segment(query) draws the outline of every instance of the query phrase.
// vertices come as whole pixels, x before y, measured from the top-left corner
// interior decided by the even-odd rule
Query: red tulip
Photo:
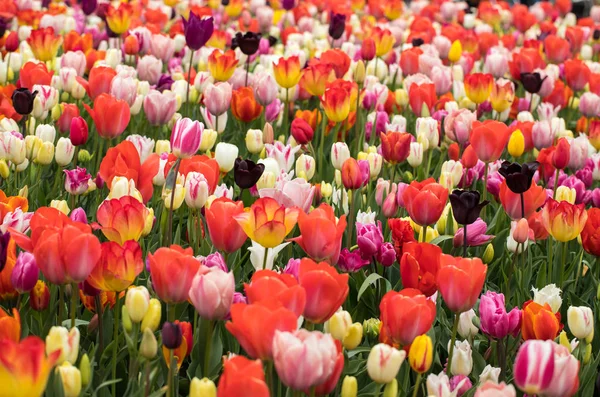
[[[600,208],[592,208],[587,211],[588,217],[585,225],[581,233],[582,245],[585,251],[595,256],[600,256]]]
[[[105,93],[110,93],[111,89],[111,83],[117,72],[112,68],[104,66],[96,66],[91,69],[89,74],[88,83],[88,94],[93,101],[102,94]]]
[[[190,248],[184,249],[176,244],[169,247],[164,247],[160,248],[153,253],[149,253],[147,259],[149,263],[150,273],[153,287],[159,298],[168,303],[179,303],[187,301],[192,282],[201,265],[199,260],[193,256],[193,250]]]
[[[283,306],[294,313],[298,316],[302,315],[306,302],[306,292],[298,283],[295,277],[290,274],[280,274],[270,270],[259,270],[253,274],[250,284],[245,283],[244,288],[249,303],[255,303],[267,300],[274,300],[279,302]]]
[[[450,310],[456,313],[461,313],[469,310],[473,307],[481,293],[487,272],[487,266],[478,258],[467,258],[455,257],[443,254],[441,258],[441,266],[438,272],[437,282],[439,290],[443,298]]]
[[[391,131],[386,133],[388,134],[381,133],[380,137],[381,139],[381,148],[384,159],[392,164],[397,164],[406,160],[410,153],[410,146],[412,139],[412,135],[408,133],[394,132]]]
[[[478,157],[482,161],[486,163],[492,162],[499,159],[507,144],[510,137],[510,131],[506,124],[504,123],[492,120],[487,120],[482,123],[478,121],[473,122],[473,128],[470,139],[470,142]]]
[[[499,198],[502,205],[506,213],[514,220],[522,219],[521,202],[521,196],[518,194],[511,191],[508,187],[506,181],[503,181],[500,187]],[[547,194],[545,189],[534,182],[533,181],[531,187],[523,194],[524,202],[525,218],[527,218],[539,208],[544,205],[547,198]]]
[[[544,50],[547,58],[551,63],[559,64],[563,62],[571,56],[570,45],[568,41],[555,35],[548,35],[544,40]]]
[[[130,120],[130,109],[127,102],[115,98],[109,94],[100,94],[94,101],[94,107],[93,109],[84,103],[84,106],[92,118],[97,131],[100,137],[110,139],[118,137],[124,132],[128,125]]]
[[[405,288],[414,288],[420,290],[424,295],[429,296],[433,295],[437,290],[437,274],[440,266],[440,262],[442,251],[440,247],[428,243],[408,242],[403,245],[403,253],[400,262],[400,269],[402,281]]]
[[[439,219],[442,214],[448,198],[448,190],[441,185],[435,182],[434,178],[429,178],[424,181],[413,181],[404,191],[402,197],[404,201],[405,207],[413,221],[422,226],[432,225]]]
[[[261,360],[251,360],[242,356],[235,356],[224,361],[223,368],[223,372],[219,380],[218,389],[218,393],[219,397],[236,397],[240,396],[251,397],[269,397],[269,389],[266,383]]]
[[[432,83],[425,83],[418,85],[415,83],[410,86],[409,97],[409,103],[412,111],[418,117],[422,117],[429,116],[432,112],[433,107],[437,97],[436,98],[435,85]]]
[[[205,209],[205,216],[211,240],[213,246],[219,250],[231,253],[236,251],[243,245],[247,238],[247,236],[243,230],[235,220],[233,216],[244,212],[244,206],[242,201],[233,202],[224,196],[213,201],[209,207]]]
[[[571,89],[575,91],[579,91],[583,90],[586,85],[590,80],[591,72],[589,68],[586,63],[579,59],[570,59],[564,62],[564,73],[567,84]]]

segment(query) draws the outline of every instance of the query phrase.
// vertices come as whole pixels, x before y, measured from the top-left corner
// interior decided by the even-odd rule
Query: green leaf
[[[359,290],[357,297],[357,301],[360,301],[361,297],[370,285],[374,284],[377,280],[382,279],[385,281],[387,288],[388,292],[392,288],[390,283],[389,281],[378,274],[374,273],[371,273],[365,280],[362,284]]]

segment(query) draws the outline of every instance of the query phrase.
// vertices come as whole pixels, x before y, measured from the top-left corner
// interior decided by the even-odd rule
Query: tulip
[[[152,298],[149,302],[149,306],[147,311],[142,320],[141,329],[143,331],[147,329],[153,332],[157,330],[160,323],[161,317],[161,305],[159,299]]]
[[[459,317],[458,328],[458,334],[465,339],[468,339],[473,337],[479,332],[479,328],[473,324],[473,319],[477,318],[473,309],[468,310],[468,311],[461,313]]]
[[[21,252],[17,258],[14,268],[12,269],[11,282],[15,289],[21,293],[28,292],[34,289],[38,281],[39,273],[39,269],[36,263],[34,255],[28,252]]]
[[[263,174],[265,168],[264,164],[256,164],[250,160],[243,160],[239,158],[236,158],[234,168],[234,178],[237,185],[242,189],[248,189],[255,185]]]
[[[413,181],[404,191],[402,197],[407,211],[414,222],[422,226],[431,225],[435,223],[440,217],[442,213],[448,197],[448,190],[435,182],[432,177],[422,182]]]
[[[385,294],[380,303],[381,331],[379,338],[382,342],[390,344],[410,345],[417,336],[426,333],[431,327],[435,318],[436,309],[434,303],[426,298],[418,289],[406,288],[399,292],[391,291]]]
[[[174,116],[177,110],[177,102],[176,93],[169,91],[161,92],[153,90],[145,96],[143,106],[146,116],[151,125],[166,125]],[[184,131],[192,127],[192,131],[196,131],[200,123],[197,121],[192,122],[184,122],[183,126],[178,128],[185,128]],[[173,143],[173,134],[177,129],[175,126],[172,134],[171,143]],[[190,141],[196,144],[196,138]],[[197,133],[194,133],[192,136],[196,137]],[[198,137],[199,139],[201,135],[201,131]]]
[[[406,242],[402,248],[402,254],[400,262],[400,271],[403,282],[404,288],[414,288],[419,290],[426,296],[432,296],[437,290],[437,285],[436,280],[440,265],[440,260],[442,252],[440,247],[427,243]]]
[[[34,288],[30,291],[29,295],[30,301],[30,305],[32,309],[38,311],[42,311],[46,309],[50,301],[50,292],[48,287],[42,280],[38,280]]]
[[[148,258],[151,276],[154,289],[158,296],[167,303],[176,303],[186,301],[195,275],[200,267],[200,262],[192,256],[192,248],[184,249],[177,245],[173,245],[168,248],[166,247],[160,248],[152,254],[148,254]],[[173,279],[170,275],[177,274],[177,279]]]
[[[312,128],[304,119],[300,118],[295,118],[291,125],[291,133],[294,138],[298,144],[304,145],[308,143],[313,140],[314,132]]]
[[[74,364],[77,360],[79,349],[80,334],[79,329],[75,327],[70,330],[64,327],[56,326],[52,326],[46,338],[46,354],[50,356],[54,355],[58,350],[60,354],[56,356],[57,363],[69,362],[69,363]]]
[[[170,143],[173,154],[179,158],[190,158],[197,152],[200,147],[202,133],[203,131],[203,124],[197,121],[193,121],[188,118],[183,118],[176,122],[171,133]]]
[[[231,49],[225,52],[215,49],[208,58],[208,68],[212,76],[215,80],[224,82],[230,79],[233,74],[238,63],[235,53]]]
[[[237,158],[238,150],[237,146],[227,143],[221,142],[217,144],[215,152],[215,158],[219,165],[220,171],[226,173],[230,171],[234,168],[235,159]]]
[[[433,347],[431,338],[425,334],[416,337],[410,347],[408,355],[409,364],[414,371],[420,374],[427,372],[431,366],[433,358]]]
[[[358,386],[356,378],[352,376],[346,375],[342,383],[341,390],[341,397],[356,397],[358,392]]]
[[[507,144],[511,133],[507,126],[503,123],[491,120],[487,120],[483,123],[479,122],[473,122],[473,129],[471,133],[470,141],[479,159],[484,162],[487,163],[495,161],[499,158]]]
[[[494,338],[501,339],[510,334],[515,337],[520,328],[521,312],[518,308],[514,308],[507,314],[504,299],[504,295],[489,291],[481,296],[480,301],[479,309],[482,332]]]
[[[15,110],[18,114],[23,115],[29,115],[33,110],[34,100],[37,94],[37,91],[32,93],[28,88],[19,88],[12,92],[11,99],[12,103]]]
[[[298,56],[292,56],[286,59],[281,57],[277,63],[273,62],[273,71],[275,79],[278,85],[284,89],[288,89],[293,87],[297,85],[302,75],[300,61]]]
[[[80,195],[84,193],[88,190],[88,182],[91,178],[91,175],[86,172],[88,171],[84,168],[78,167],[74,170],[64,170],[65,176],[65,189],[69,194],[76,195]]]
[[[582,91],[590,79],[591,75],[591,71],[585,62],[579,59],[570,59],[564,62],[564,74],[567,85],[574,91]]]
[[[592,310],[588,307],[582,306],[578,307],[570,306],[567,312],[568,324],[572,334],[579,339],[586,339],[591,336],[593,337],[594,329],[594,318]]]
[[[247,238],[244,231],[235,220],[233,216],[245,212],[242,201],[234,202],[226,198],[218,198],[211,203],[210,207],[205,210],[205,214],[208,228],[212,243],[217,249],[231,253],[237,251],[243,245]]]
[[[598,236],[600,232],[600,209],[596,208],[592,208],[587,211],[588,214],[588,218],[584,227],[581,232],[582,245],[585,251],[595,256],[600,256],[600,240],[598,240]]]
[[[217,393],[216,387],[213,381],[205,377],[201,380],[194,376],[190,384],[190,390],[189,397],[216,397]]]
[[[218,116],[224,113],[229,109],[232,97],[232,88],[230,84],[226,82],[222,83],[219,83],[215,85],[212,84],[207,86],[204,92],[204,102],[209,112],[214,116]]]
[[[137,287],[133,287],[127,290],[125,305],[127,309],[130,319],[135,323],[141,322],[148,311],[150,301],[150,297],[147,289],[141,285]]]
[[[13,308],[12,312],[13,314],[13,318],[6,312],[0,308],[0,339],[7,339],[12,341],[18,343],[21,338],[21,324],[20,317],[19,313],[17,309]]]
[[[575,205],[565,201],[559,202],[552,199],[548,199],[542,210],[542,221],[545,229],[555,240],[563,242],[567,242],[576,238],[580,234],[584,227],[588,217],[583,204]]]
[[[324,383],[334,370],[337,356],[337,348],[331,336],[317,331],[310,332],[302,329],[292,333],[276,331],[273,340],[273,358],[278,375],[283,383],[294,390],[303,390]]]
[[[360,169],[359,164],[355,159],[350,157],[343,163],[341,171],[342,179],[345,188],[349,190],[353,190],[360,189],[366,181],[364,179]]]
[[[114,138],[122,134],[129,124],[130,116],[130,112],[129,107],[126,102],[115,98],[108,94],[100,94],[94,101],[94,108],[92,109],[86,103],[84,106],[92,118],[98,133],[102,138]]]
[[[223,397],[232,397],[242,395],[246,395],[250,397],[269,397],[269,388],[266,383],[261,361],[259,360],[251,360],[242,356],[235,356],[224,361],[223,368],[223,372],[219,380],[217,392],[218,396]]]
[[[393,347],[380,343],[371,348],[366,364],[369,377],[375,382],[381,384],[386,384],[392,381],[396,376],[406,356],[406,352],[403,350],[398,350]]]
[[[381,133],[381,146],[383,158],[394,165],[402,162],[408,158],[410,154],[411,142],[412,137],[409,133],[389,132],[386,134]]]
[[[245,284],[245,290],[249,303],[254,303],[267,300],[272,300],[277,301],[283,306],[297,315],[300,316],[304,310],[306,302],[306,293],[303,288],[299,286],[295,277],[288,274],[279,274],[269,270],[259,270],[252,276],[251,284]]]
[[[113,241],[121,245],[130,240],[138,241],[141,237],[144,228],[148,210],[141,202],[131,196],[124,196],[116,199],[105,200],[99,207],[96,215],[102,231],[104,235],[108,240]]]
[[[492,91],[494,84],[494,80],[492,75],[489,74],[477,73],[466,76],[464,81],[466,94],[469,99],[476,104],[480,104],[486,101],[489,97]]]
[[[332,145],[331,154],[331,160],[333,165],[336,170],[341,170],[343,165],[348,158],[350,158],[350,153],[347,144],[341,142],[337,142]]]
[[[186,43],[190,49],[196,51],[203,47],[210,38],[214,30],[214,22],[212,17],[206,18],[201,18],[193,12],[190,12],[187,20],[183,17],[184,31]]]
[[[50,372],[57,361],[60,351],[57,351],[47,356],[44,350],[44,342],[37,337],[31,336],[24,339],[20,342],[15,342],[9,339],[0,339],[0,374],[3,380],[3,394],[7,396],[43,396]],[[36,363],[36,367],[31,365],[32,361]]]
[[[81,373],[79,369],[68,362],[64,362],[62,365],[57,368],[62,383],[62,387],[65,397],[76,397],[80,395],[82,387],[82,378]]]
[[[320,97],[324,94],[328,83],[332,82],[335,78],[335,74],[331,65],[324,63],[317,63],[307,67],[304,72],[300,81],[300,86],[310,94],[310,95]]]
[[[461,313],[472,308],[481,292],[486,275],[487,267],[479,258],[467,259],[443,254],[441,258],[441,265],[437,277],[438,288],[448,307],[455,313]]]
[[[229,313],[233,298],[235,282],[232,272],[227,273],[217,267],[209,268],[202,267],[193,280],[189,294],[189,298],[201,317],[211,320],[223,319]]]
[[[552,341],[542,341],[532,340],[526,342],[520,347],[515,360],[514,370],[515,376],[515,383],[520,389],[529,394],[537,394],[548,390],[555,372],[555,356],[558,346]],[[535,361],[531,361],[535,357]]]
[[[559,332],[560,328],[560,318],[555,315],[551,308],[547,303],[543,305],[530,301],[523,304],[522,329],[523,340],[535,339],[550,340],[555,339]]]
[[[485,382],[480,382],[482,385],[478,387],[475,393],[475,397],[516,397],[516,392],[514,386],[502,382],[499,384],[495,382],[489,380]]]
[[[329,120],[337,123],[345,121],[349,116],[351,105],[350,97],[345,89],[333,86],[327,89],[326,89],[321,100],[322,105]]]
[[[529,188],[523,193],[523,198],[521,198],[520,194],[514,193],[508,186],[509,178],[507,178],[500,187],[499,197],[505,211],[513,219],[519,219],[523,217],[527,218],[533,214],[536,210],[546,202],[548,196],[544,188],[532,182]],[[517,189],[521,182],[517,179],[513,187]]]

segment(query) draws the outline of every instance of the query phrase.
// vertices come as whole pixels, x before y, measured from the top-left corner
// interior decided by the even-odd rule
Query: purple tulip
[[[283,270],[284,275],[285,274],[289,274],[293,275],[298,280],[299,268],[301,260],[300,259],[290,258],[287,264]]]
[[[520,330],[521,316],[521,310],[517,308],[513,308],[508,314],[505,305],[505,298],[503,294],[489,291],[480,297],[479,313],[482,332],[494,338],[501,339],[510,334],[515,337]]]
[[[592,186],[593,182],[593,172],[592,168],[591,168],[586,167],[576,171],[575,176],[578,178],[585,184],[586,188],[590,188]]]
[[[71,212],[69,216],[70,219],[76,222],[87,224],[88,222],[86,213],[84,209],[80,207],[78,207]]]
[[[462,375],[458,375],[452,377],[449,382],[452,392],[456,392],[456,396],[459,397],[466,393],[473,386],[471,380],[466,376]]]
[[[187,21],[183,17],[184,31],[187,46],[195,51],[198,50],[205,45],[212,35],[214,30],[214,21],[212,17],[206,18],[200,18],[191,11]]]
[[[39,270],[33,254],[26,252],[21,252],[18,257],[14,268],[11,274],[11,282],[17,291],[21,293],[31,291],[35,286],[38,280]]]
[[[575,176],[569,176],[562,181],[559,185],[565,186],[569,188],[575,189],[576,193],[576,205],[584,202],[586,191],[585,185],[580,179]]]
[[[8,246],[10,239],[10,233],[4,233],[0,232],[0,271],[1,273],[7,262]]]
[[[361,224],[360,222],[356,222],[357,244],[360,249],[363,259],[370,259],[377,254],[383,242],[383,237],[381,229],[381,221],[377,225],[373,224]]]
[[[97,0],[82,0],[81,4],[83,13],[88,16],[91,15],[96,10],[97,6]]]
[[[359,250],[350,252],[348,248],[344,248],[340,253],[338,261],[337,266],[341,271],[349,273],[353,273],[370,264],[370,261],[363,259]]]
[[[467,246],[479,246],[483,245],[487,243],[495,237],[492,235],[486,235],[485,233],[487,230],[487,224],[479,217],[474,223],[468,226],[467,231]],[[464,245],[464,228],[459,228],[456,232],[453,241],[454,247],[460,247]]]
[[[199,257],[201,263],[209,268],[216,267],[226,273],[229,271],[226,263],[223,257],[220,252],[216,252],[204,257]]]
[[[377,254],[377,261],[386,267],[390,266],[395,262],[396,258],[396,254],[393,246],[390,242],[386,242],[381,245]]]

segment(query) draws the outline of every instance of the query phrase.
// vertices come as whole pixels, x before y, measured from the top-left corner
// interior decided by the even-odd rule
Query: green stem
[[[58,326],[62,326],[63,321],[64,317],[64,308],[63,291],[63,287],[58,285]]]
[[[459,321],[459,317],[460,317],[459,313],[455,313],[454,323],[452,331],[451,340],[450,342],[449,353],[447,369],[447,373],[451,376],[452,374],[451,370],[452,360],[455,342],[458,328]]]
[[[559,288],[563,288],[564,279],[565,267],[566,269],[567,254],[568,242],[563,242],[561,263],[561,270],[559,278],[560,281]]]
[[[206,335],[205,347],[204,364],[203,369],[204,377],[209,377],[210,374],[209,369],[211,352],[212,342],[212,337],[214,329],[214,324],[213,320],[208,320],[208,327]]]
[[[167,307],[167,312],[168,320],[169,322],[173,322],[176,320],[175,305],[173,304],[168,304]]]
[[[190,61],[188,71],[188,83],[186,93],[186,103],[189,103],[189,96],[191,88],[191,73],[193,61],[193,55],[194,51],[190,49],[190,58],[189,56]]]
[[[548,259],[549,257],[548,264],[548,283],[552,282],[554,278],[553,272],[554,262],[553,253],[554,249],[553,244],[553,238],[551,237],[549,238],[548,239]]]
[[[169,362],[168,369],[167,390],[167,396],[169,397],[173,397],[174,393],[173,392],[173,380],[174,374],[173,367],[177,365],[176,362],[174,365],[174,351],[171,349],[169,349]]]
[[[579,259],[577,269],[577,273],[575,278],[574,289],[574,293],[576,294],[577,292],[579,279],[581,275],[582,271],[582,260],[584,251],[582,249],[581,251],[580,257]]]
[[[559,175],[559,169],[556,169],[555,172],[555,176],[553,190],[553,199],[556,199],[556,194],[558,185]]]
[[[171,196],[170,205],[168,213],[168,224],[166,240],[167,243],[166,246],[170,246],[172,241],[173,213],[173,209],[176,190],[177,184],[177,179],[178,173],[180,166],[181,161],[177,159],[175,166],[173,184],[171,187]]]
[[[418,372],[416,380],[415,385],[412,396],[415,397],[418,395],[418,391],[422,380],[422,374]]]
[[[323,154],[325,142],[326,120],[326,116],[324,110],[321,113],[321,125],[320,130],[321,130],[319,146],[318,151],[318,161],[317,165],[319,168],[319,176],[321,180],[324,180],[324,173]]]
[[[488,182],[489,164],[486,162],[484,166],[485,167],[484,172],[484,180],[483,197],[482,201],[485,201],[487,198],[487,186]],[[481,218],[485,221],[486,207],[485,205],[482,210],[483,212]]]
[[[76,309],[78,302],[78,287],[76,283],[72,283],[71,286],[71,305],[70,310],[71,328],[75,328]]]
[[[121,302],[117,293],[116,302],[114,308],[114,315],[113,338],[113,344],[112,371],[112,379],[115,380],[117,379],[117,364],[118,342],[118,335],[120,318],[121,306]],[[112,383],[112,396],[116,397],[116,383]]]
[[[265,270],[266,270],[267,266],[268,254],[268,248],[266,247],[264,247],[264,253],[262,269]]]
[[[98,294],[95,298],[95,303],[96,313],[98,320],[98,358],[102,357],[103,347],[103,313],[103,309],[100,297]]]
[[[352,201],[350,204],[350,211],[349,215],[350,217],[347,228],[348,228],[348,233],[346,239],[346,247],[350,247],[351,246],[353,229],[354,224],[355,210],[354,212],[355,206],[355,202],[358,196],[356,193],[358,192],[360,194],[359,190],[352,192]]]

